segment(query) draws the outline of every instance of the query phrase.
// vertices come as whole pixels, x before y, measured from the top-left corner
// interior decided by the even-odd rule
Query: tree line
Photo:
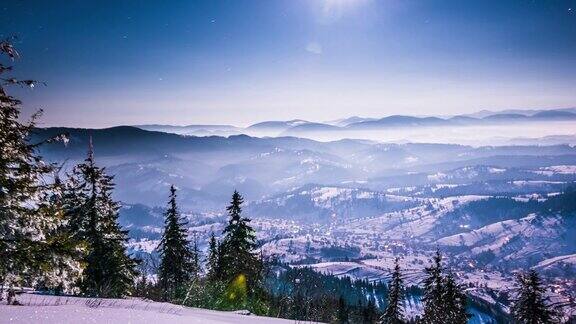
[[[118,222],[120,204],[112,198],[114,187],[113,177],[95,163],[94,149],[91,142],[86,159],[72,168],[62,180],[60,173],[61,166],[43,161],[37,150],[44,144],[67,141],[66,135],[57,136],[40,143],[29,143],[41,112],[32,116],[29,122],[20,122],[21,102],[7,93],[7,86],[35,87],[38,83],[32,80],[19,80],[7,75],[13,67],[0,62],[0,299],[8,291],[8,304],[15,304],[14,291],[17,286],[29,286],[59,294],[66,293],[89,297],[118,298],[134,295],[191,306],[219,309],[246,309],[262,315],[300,319],[309,319],[310,314],[322,314],[312,320],[342,323],[359,322],[406,323],[412,321],[405,313],[403,298],[405,289],[398,259],[387,286],[387,305],[376,306],[374,301],[363,299],[353,306],[344,295],[307,294],[294,283],[287,291],[280,291],[270,286],[270,278],[275,278],[275,288],[283,274],[272,274],[275,263],[264,259],[258,249],[256,234],[248,219],[242,215],[243,197],[235,191],[227,209],[229,220],[219,239],[212,233],[206,258],[200,252],[196,240],[189,240],[187,223],[179,211],[175,186],[170,188],[168,203],[165,213],[165,226],[159,246],[160,263],[156,281],[137,271],[140,261],[129,254],[126,247],[129,232],[121,228]],[[444,270],[441,253],[437,252],[426,272],[422,301],[425,308],[418,321],[422,323],[466,323],[470,317],[466,310],[467,298],[463,288],[457,283],[453,274]],[[519,277],[520,290],[512,308],[513,317],[520,323],[550,323],[554,317],[545,297],[545,289],[534,271]],[[0,53],[13,60],[20,56],[9,40],[0,41]],[[292,279],[314,278],[309,271],[307,276]],[[294,269],[287,269],[284,274],[293,273]],[[320,281],[313,284],[320,286],[324,284]]]
[[[159,248],[160,262],[157,281],[145,283],[143,279],[136,293],[148,298],[191,306],[223,310],[234,309],[247,309],[258,314],[310,321],[319,321],[343,323],[406,323],[412,320],[405,315],[403,301],[405,290],[398,258],[390,281],[384,290],[387,294],[387,304],[382,315],[372,299],[367,299],[365,291],[378,289],[374,285],[365,284],[358,295],[358,301],[355,305],[349,300],[354,291],[349,285],[345,291],[333,283],[332,291],[325,288],[330,281],[309,268],[294,270],[281,269],[284,275],[271,274],[279,262],[265,260],[258,254],[254,229],[249,224],[250,220],[241,216],[243,197],[235,191],[228,207],[229,221],[222,233],[223,237],[219,242],[212,233],[205,264],[207,268],[204,276],[196,243],[188,240],[187,223],[178,211],[176,189],[171,186],[168,205],[165,214],[165,227]],[[433,265],[425,269],[427,277],[424,283],[424,312],[419,323],[466,323],[470,317],[466,310],[467,300],[462,287],[458,285],[451,273],[444,274],[441,255],[438,251],[433,260]]]

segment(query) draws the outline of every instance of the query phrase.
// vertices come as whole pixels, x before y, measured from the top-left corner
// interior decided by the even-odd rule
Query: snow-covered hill
[[[322,186],[343,186],[355,189],[361,188],[376,191],[413,186],[421,187],[413,193],[438,196],[474,194],[481,194],[479,188],[488,193],[514,192],[525,193],[543,188],[549,192],[561,190],[564,184],[575,181],[576,148],[568,145],[540,146],[491,146],[477,147],[447,144],[393,144],[351,139],[329,142],[322,142],[293,137],[259,138],[242,135],[223,137],[196,137],[148,131],[132,127],[116,127],[96,130],[59,128],[41,129],[34,134],[34,142],[42,141],[57,134],[68,133],[71,138],[67,146],[53,145],[43,147],[40,153],[50,162],[66,163],[66,168],[85,158],[89,135],[93,138],[97,163],[108,168],[110,173],[116,175],[115,198],[131,204],[145,204],[151,207],[163,205],[170,184],[176,184],[180,190],[180,203],[184,208],[195,211],[214,211],[227,202],[229,194],[236,188],[249,201],[265,199],[311,184]],[[441,190],[421,188],[426,186],[442,186]],[[529,181],[520,183],[514,181]]]
[[[468,232],[442,238],[437,242],[442,246],[465,247],[467,252],[475,255],[489,250],[498,258],[503,261],[513,260],[518,266],[527,263],[532,264],[543,260],[552,253],[562,252],[569,243],[565,241],[572,235],[566,235],[573,231],[566,225],[561,217],[540,217],[533,214],[518,220],[510,220],[499,222]]]
[[[535,270],[544,272],[550,275],[563,276],[572,277],[576,277],[576,254],[571,254],[567,255],[560,255],[540,262],[535,266],[533,267]]]
[[[0,303],[0,324],[34,324],[89,323],[108,324],[123,323],[154,324],[212,324],[233,323],[237,324],[268,323],[292,323],[293,321],[274,318],[246,315],[242,312],[224,312],[185,307],[172,304],[147,301],[139,299],[99,299],[72,297],[62,297],[27,293],[18,296],[18,300],[23,306],[8,306]]]
[[[401,196],[363,189],[329,186],[308,185],[300,188],[251,203],[246,210],[249,214],[258,217],[262,217],[303,220],[310,222],[324,223],[334,220],[341,220],[357,218],[363,218],[378,215],[389,211],[400,210],[414,206],[420,203],[420,199],[405,196]]]

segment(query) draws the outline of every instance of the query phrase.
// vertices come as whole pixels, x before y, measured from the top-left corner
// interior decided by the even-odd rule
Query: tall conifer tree
[[[453,274],[449,273],[444,279],[444,295],[443,300],[444,309],[443,313],[448,321],[455,324],[466,324],[471,315],[467,313],[466,309],[467,305],[467,298],[461,286],[457,284]]]
[[[404,291],[403,281],[400,269],[399,260],[397,257],[395,260],[395,265],[391,280],[389,281],[388,288],[388,304],[382,317],[381,323],[388,324],[401,324],[405,322],[404,315],[403,297]]]
[[[161,257],[161,261],[159,269],[159,284],[164,293],[164,300],[175,300],[183,297],[186,292],[194,274],[198,272],[197,265],[194,264],[194,255],[191,249],[187,234],[186,223],[181,216],[178,209],[176,199],[176,188],[171,185],[168,207],[165,213],[165,226],[161,241],[158,249]]]
[[[432,260],[433,264],[425,269],[427,276],[424,282],[424,293],[423,300],[424,306],[423,323],[443,323],[444,316],[443,311],[444,281],[442,275],[443,268],[442,265],[442,257],[438,249]]]
[[[228,283],[245,281],[249,293],[254,292],[258,285],[260,280],[261,263],[255,251],[257,247],[256,237],[253,228],[249,225],[250,219],[241,216],[243,199],[241,195],[236,191],[234,191],[231,202],[227,209],[229,216],[229,222],[223,232],[224,236],[219,253],[219,265],[217,268],[221,269],[224,282]]]
[[[193,242],[190,250],[191,254],[190,261],[190,270],[189,268],[190,279],[188,283],[188,288],[185,296],[183,302],[183,304],[196,307],[201,307],[202,302],[202,298],[205,297],[205,291],[203,286],[200,280],[202,270],[201,259],[201,253],[198,247],[197,237],[195,232]]]
[[[36,261],[40,263],[41,270],[39,274],[38,283],[40,288],[53,291],[56,294],[65,293],[79,293],[77,285],[81,278],[82,270],[81,260],[83,255],[86,250],[81,246],[79,241],[74,238],[69,226],[69,220],[65,215],[63,193],[65,192],[64,185],[60,180],[59,176],[56,172],[54,184],[50,189],[46,189],[45,194],[47,198],[40,206],[39,210],[41,214],[55,216],[56,222],[46,232],[46,243],[43,247],[39,256],[36,256]]]
[[[83,260],[86,264],[81,284],[82,293],[87,296],[106,297],[122,297],[130,294],[136,275],[137,260],[127,255],[125,244],[128,240],[128,231],[122,230],[118,222],[119,203],[113,200],[112,193],[114,186],[113,177],[106,174],[105,169],[96,166],[93,152],[92,141],[90,138],[90,146],[88,156],[84,162],[77,165],[70,176],[70,182],[65,195],[65,207],[67,215],[70,219],[70,227],[76,238],[86,244],[87,252]]]
[[[37,151],[42,144],[59,140],[65,140],[65,136],[58,136],[41,143],[31,143],[31,136],[35,127],[35,123],[41,112],[34,114],[28,123],[20,123],[21,101],[6,93],[9,85],[34,87],[37,82],[30,80],[19,80],[7,74],[12,71],[12,67],[0,62],[0,287],[19,285],[35,285],[46,280],[59,279],[46,274],[61,270],[66,271],[63,267],[71,266],[77,268],[78,264],[66,255],[76,248],[66,245],[54,236],[65,225],[58,206],[52,199],[59,189],[49,180],[55,169],[54,165],[43,162]],[[5,57],[14,60],[20,56],[8,40],[0,41],[0,58]]]
[[[527,274],[519,274],[517,278],[520,287],[517,299],[515,300],[511,310],[513,316],[517,323],[528,324],[538,324],[553,323],[554,321],[555,313],[547,303],[547,298],[545,295],[546,289],[543,285],[538,273],[534,270],[530,270]]]
[[[443,273],[444,269],[442,265],[442,255],[438,249],[432,260],[433,264],[425,269],[427,276],[424,282],[424,294],[423,298],[424,306],[424,312],[422,322],[432,324],[453,323],[458,324],[467,322],[470,316],[466,311],[467,299],[461,287],[457,284],[453,275],[449,273],[446,277]]]
[[[220,278],[220,275],[218,267],[219,265],[219,245],[215,237],[214,233],[212,233],[210,239],[209,243],[207,261],[206,259],[207,267],[207,277],[209,281],[214,281]]]
[[[192,248],[191,250],[192,254],[191,261],[192,266],[191,268],[191,272],[193,279],[193,280],[198,281],[201,275],[202,271],[201,252],[198,246],[198,241],[195,233],[194,238],[194,240],[192,244]]]

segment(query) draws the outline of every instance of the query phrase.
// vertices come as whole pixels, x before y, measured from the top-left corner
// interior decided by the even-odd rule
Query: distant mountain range
[[[299,119],[284,121],[264,121],[245,127],[238,127],[230,125],[190,125],[184,126],[162,125],[136,125],[136,127],[146,130],[196,136],[226,136],[244,134],[252,136],[300,136],[312,133],[324,133],[371,130],[384,130],[392,128],[428,127],[452,126],[485,125],[512,123],[556,121],[576,121],[576,108],[568,108],[564,109],[544,110],[514,110],[492,111],[485,110],[472,114],[447,117],[420,117],[401,115],[394,115],[381,118],[366,118],[357,116],[325,122],[313,122]]]
[[[178,134],[181,135],[189,135],[193,136],[195,135],[199,136],[216,135],[224,136],[240,134],[243,129],[235,126],[229,125],[194,125],[178,126],[170,125],[150,124],[148,125],[139,125],[135,127],[145,130],[151,131],[155,131]]]
[[[576,148],[568,145],[540,146],[491,146],[477,147],[448,144],[385,144],[363,140],[344,140],[325,142],[293,137],[268,137],[262,138],[239,135],[226,137],[214,136],[203,137],[178,135],[124,126],[105,129],[82,129],[58,128],[38,129],[32,139],[34,143],[61,133],[68,133],[70,140],[67,146],[52,144],[42,148],[41,153],[48,161],[65,162],[65,170],[86,157],[89,136],[93,138],[97,161],[116,176],[118,198],[128,203],[144,203],[153,206],[163,206],[168,186],[172,183],[181,188],[180,195],[185,208],[207,212],[219,208],[225,204],[231,191],[238,188],[250,201],[296,189],[309,184],[383,190],[401,185],[408,186],[421,186],[434,185],[448,181],[453,184],[468,185],[470,181],[482,181],[483,190],[477,185],[461,188],[463,192],[479,191],[488,192],[516,191],[518,185],[492,182],[521,180],[566,182],[574,180],[574,174],[560,174],[548,175],[549,171],[539,172],[541,167],[576,164]],[[494,169],[474,169],[475,166],[489,166]]]
[[[463,116],[478,118],[482,118],[487,117],[492,115],[503,114],[516,114],[530,116],[534,115],[538,113],[549,111],[560,112],[565,112],[576,113],[576,108],[563,108],[559,109],[509,109],[496,111],[488,110],[482,110],[475,113],[464,115]]]

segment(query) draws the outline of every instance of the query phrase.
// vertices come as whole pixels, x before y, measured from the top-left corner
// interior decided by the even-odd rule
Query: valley
[[[189,223],[188,232],[205,252],[211,234],[219,236],[226,222],[225,207],[230,192],[237,188],[248,198],[244,210],[258,234],[261,254],[298,267],[311,267],[321,273],[375,282],[388,281],[394,258],[399,257],[407,285],[420,286],[431,255],[438,249],[445,253],[447,266],[467,288],[467,293],[479,303],[493,306],[506,314],[515,288],[514,272],[532,267],[541,271],[553,289],[551,299],[565,306],[563,312],[573,315],[576,286],[574,264],[576,225],[575,192],[573,188],[576,180],[576,148],[569,145],[484,146],[478,147],[448,144],[385,144],[361,140],[322,142],[290,137],[270,138],[254,138],[243,135],[227,137],[189,137],[122,127],[102,130],[70,130],[71,140],[68,146],[47,149],[43,154],[58,161],[82,160],[89,135],[93,138],[97,160],[113,174],[117,183],[116,197],[123,202],[119,221],[131,234],[130,250],[153,265],[163,225],[162,215],[168,186],[175,184],[180,190],[180,200]],[[56,131],[48,129],[39,131],[38,136]],[[106,141],[111,137],[121,138],[113,143]]]

